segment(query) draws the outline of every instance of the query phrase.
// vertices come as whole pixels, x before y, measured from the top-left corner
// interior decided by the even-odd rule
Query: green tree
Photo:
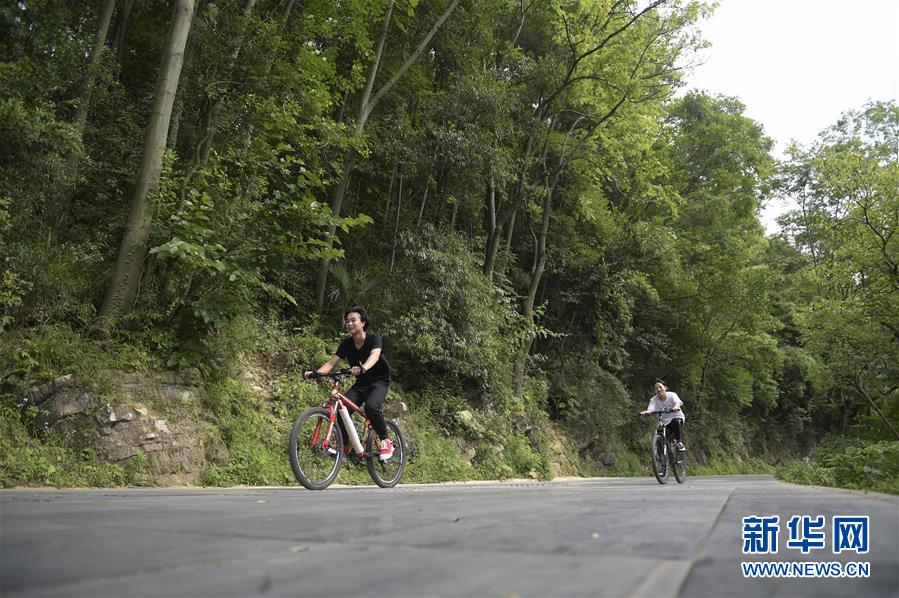
[[[899,110],[894,102],[871,102],[861,110],[848,112],[832,127],[825,131],[809,150],[793,147],[783,175],[784,191],[797,200],[799,207],[781,220],[788,235],[813,261],[817,295],[800,314],[804,342],[828,367],[823,372],[823,387],[835,408],[848,410],[848,419],[875,429],[875,436],[899,438],[895,398],[899,389],[897,364],[899,333],[899,246],[895,234],[899,212],[899,157],[894,143],[899,126]]]
[[[100,311],[100,317],[118,316],[127,312],[130,308],[137,291],[147,251],[153,214],[151,196],[158,185],[174,97],[176,93],[186,45],[194,10],[194,0],[179,0],[175,5],[171,26],[158,76],[153,108],[147,130],[141,165],[136,175],[130,210],[112,278]]]
[[[363,132],[371,114],[381,100],[406,73],[430,43],[435,34],[458,6],[460,0],[451,0],[444,11],[437,19],[429,31],[421,39],[417,46],[409,54],[405,60],[376,91],[374,87],[381,64],[384,47],[390,27],[394,1],[389,0],[373,58],[369,67],[369,74],[360,96],[357,116],[355,121],[354,134],[359,137]],[[335,219],[340,216],[343,202],[356,154],[351,151],[343,160],[343,172],[334,188],[331,204],[332,215]],[[316,291],[316,300],[319,311],[323,309],[328,269],[328,258],[323,258],[320,263]],[[328,231],[333,235],[335,228]]]

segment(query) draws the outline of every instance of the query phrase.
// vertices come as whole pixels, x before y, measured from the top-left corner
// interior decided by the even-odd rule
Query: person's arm
[[[641,412],[641,415],[646,415],[650,414],[654,412],[653,407],[653,403],[651,399],[650,402],[646,410]]]
[[[333,355],[330,359],[321,366],[315,371],[318,373],[326,374],[330,372],[339,362],[341,358],[337,355]],[[304,378],[308,379],[312,372],[307,370],[304,374]]]
[[[672,392],[673,397],[674,405],[672,408],[673,411],[680,411],[683,405],[683,403],[677,394]]]
[[[376,365],[383,350],[379,347],[372,349],[372,350],[367,359],[362,365],[351,368],[352,373],[357,376],[362,375]]]

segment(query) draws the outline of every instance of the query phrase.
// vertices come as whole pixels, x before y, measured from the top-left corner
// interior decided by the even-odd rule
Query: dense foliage
[[[680,91],[683,71],[703,44],[694,27],[712,8],[693,0],[305,0],[78,0],[19,0],[0,8],[0,378],[3,444],[5,480],[37,481],[23,455],[36,446],[18,396],[47,377],[94,366],[199,367],[209,382],[213,414],[228,432],[233,463],[207,473],[208,483],[286,481],[276,447],[253,453],[269,423],[256,419],[233,370],[248,350],[246,326],[279,331],[271,342],[314,366],[333,349],[344,308],[361,303],[369,308],[424,436],[465,435],[457,413],[476,410],[506,450],[468,475],[452,444],[432,442],[431,478],[549,473],[542,431],[560,425],[585,455],[644,453],[648,430],[638,418],[655,377],[663,378],[686,401],[688,444],[697,463],[782,463],[811,454],[815,463],[794,462],[790,479],[893,490],[899,438],[899,149],[899,106],[877,101],[846,114],[809,147],[793,147],[782,164],[771,157],[772,142],[736,98]],[[780,198],[799,206],[782,219],[783,234],[766,237],[758,217],[763,206]],[[116,468],[93,477],[124,484],[132,474]],[[611,470],[630,473],[634,464],[622,457]],[[86,347],[68,354],[53,339]]]

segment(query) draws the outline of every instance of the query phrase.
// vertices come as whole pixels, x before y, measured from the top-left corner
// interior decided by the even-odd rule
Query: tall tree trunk
[[[458,5],[460,0],[453,0],[415,49],[387,82],[379,88],[376,93],[372,93],[380,64],[392,14],[394,0],[389,0],[387,10],[373,60],[361,99],[355,130],[357,136],[362,134],[368,119],[374,109],[384,96],[405,74],[423,52],[439,29]],[[354,150],[350,150],[346,160],[342,178],[335,189],[332,199],[332,214],[335,219],[339,217],[344,195],[347,187],[347,180],[351,173],[353,164],[356,158]],[[323,310],[329,260],[325,258],[320,261],[319,272],[316,289],[316,302],[319,313]],[[328,249],[333,246],[333,237],[336,231],[336,225],[329,225]]]
[[[485,251],[485,259],[482,272],[492,278],[493,271],[498,244],[499,231],[497,227],[496,202],[495,199],[495,182],[492,174],[487,177],[485,194],[486,212],[486,227],[487,237]]]
[[[519,355],[515,362],[513,391],[518,399],[523,398],[525,361],[530,352],[534,337],[534,308],[537,291],[545,268],[546,258],[546,246],[552,209],[553,190],[555,183],[548,190],[543,208],[543,214],[540,231],[535,240],[535,253],[530,274],[528,289],[523,306],[523,310],[527,331],[521,345]],[[559,177],[557,172],[556,181]]]
[[[458,211],[458,200],[453,202],[453,208],[451,213],[451,217],[449,227],[449,231],[454,231],[455,229],[456,222]]]
[[[508,254],[511,250],[511,244],[513,236],[516,220],[517,210],[513,210],[506,229],[506,237],[505,250]]]
[[[394,183],[397,177],[398,167],[398,155],[395,155],[394,164],[388,189],[387,200],[384,211],[384,215],[382,219],[382,229],[381,238],[383,238],[384,232],[386,230],[390,215],[390,210],[392,203]]]
[[[158,184],[173,102],[176,93],[187,40],[191,25],[195,0],[177,0],[158,75],[154,102],[144,144],[144,150],[136,181],[129,214],[112,278],[99,315],[103,318],[125,314],[129,309],[136,296],[152,222],[152,207],[150,197]]]
[[[103,0],[95,39],[88,66],[79,96],[77,113],[75,119],[75,125],[79,134],[83,133],[86,123],[90,102],[96,79],[96,69],[101,53],[104,48],[113,10],[115,6],[115,0]]]
[[[357,117],[355,130],[356,134],[361,134],[366,124],[372,108],[369,104],[376,77],[379,69],[385,43],[392,15],[394,0],[389,0],[374,56],[360,102],[359,112]],[[355,151],[350,150],[345,157],[343,170],[341,178],[332,195],[331,207],[334,218],[339,217],[344,197],[356,156]],[[319,271],[316,286],[316,303],[319,313],[323,310],[329,263],[329,259],[325,258],[319,261]],[[336,224],[331,224],[329,228],[328,250],[333,246],[333,236],[336,232]]]
[[[516,193],[516,196],[508,200],[505,206],[500,212],[498,216],[492,216],[488,215],[488,219],[492,221],[489,225],[493,231],[488,231],[488,236],[485,245],[485,260],[483,266],[483,273],[492,278],[495,266],[495,262],[503,230],[507,230],[507,239],[511,238],[511,231],[514,225],[515,215],[520,197]],[[493,200],[495,204],[495,188],[487,193],[487,201]],[[488,207],[488,213],[492,208]],[[493,211],[497,207],[494,205]],[[507,241],[507,251],[508,249],[508,240]]]
[[[218,127],[219,118],[222,108],[223,96],[217,96],[209,105],[201,136],[203,143],[198,145],[199,151],[197,154],[197,159],[191,171],[191,175],[206,166]]]
[[[528,327],[532,328],[534,324],[534,309],[536,296],[545,268],[547,254],[546,249],[549,227],[552,211],[552,190],[548,191],[543,208],[543,213],[540,231],[537,238],[534,257],[529,279],[528,290],[525,299],[523,313]],[[533,335],[529,333],[526,337],[523,344],[523,350],[526,355],[530,351]]]
[[[428,196],[430,187],[430,180],[428,179],[425,184],[425,188],[418,216],[416,223],[416,228],[420,228],[423,218],[427,201]]]
[[[363,181],[363,177],[359,176],[356,181],[357,183],[353,195],[352,202],[350,212],[353,218],[355,218],[358,216],[360,200],[361,190],[361,186]]]
[[[193,18],[193,23],[185,51],[182,69],[182,77],[186,79],[190,74],[192,64],[196,48],[196,33],[198,20],[202,18],[203,8],[208,0],[198,0]],[[175,148],[177,144],[184,104],[184,96],[187,91],[186,86],[179,83],[178,93],[176,95],[167,140],[167,147],[171,148]]]
[[[79,138],[83,137],[92,95],[96,80],[96,72],[98,63],[105,44],[113,10],[115,6],[115,0],[103,0],[97,26],[94,43],[78,97],[74,124]],[[67,192],[58,199],[61,209],[58,213],[57,225],[58,231],[63,231],[68,223],[73,207],[73,197],[71,192]],[[67,156],[66,167],[68,172],[77,172],[79,168],[78,157],[76,151],[70,151]]]
[[[350,151],[346,157],[340,181],[334,191],[332,198],[332,213],[336,219],[339,215],[345,195],[353,165],[356,155],[354,151]],[[319,269],[316,287],[316,302],[318,310],[321,311],[324,306],[325,291],[330,259],[322,259],[319,263]],[[328,249],[333,248],[333,237],[336,233],[336,224],[331,224],[328,228]]]
[[[289,20],[292,12],[293,7],[295,3],[295,0],[289,0],[281,17],[281,28],[285,27]]]
[[[545,166],[549,139],[552,132],[553,124],[551,122],[544,147],[543,158],[546,190],[540,231],[535,237],[535,249],[528,289],[523,308],[527,332],[522,343],[520,357],[516,362],[515,375],[515,389],[516,395],[520,400],[523,396],[523,381],[525,360],[529,354],[533,343],[534,315],[536,296],[545,268],[547,253],[547,242],[551,219],[553,198],[562,173],[568,164],[567,151],[568,143],[578,123],[585,117],[581,116],[573,122],[569,129],[559,155],[558,163],[552,173],[552,180],[550,180],[550,170]]]
[[[125,39],[127,32],[128,20],[135,0],[120,0],[119,8],[116,20],[115,35],[113,39],[112,48],[115,52],[117,64],[121,65],[124,57]]]
[[[862,379],[863,372],[859,372],[851,383],[854,388],[866,399],[870,406],[877,414],[892,433],[895,439],[899,441],[899,433],[882,411],[876,404],[865,389]]]
[[[501,212],[498,218],[493,217],[495,223],[492,227],[493,231],[488,231],[488,236],[485,245],[485,259],[482,272],[492,278],[502,230],[508,225],[507,248],[511,240],[511,231],[513,226],[518,205],[523,201],[526,185],[526,179],[532,144],[532,136],[529,135],[526,139],[522,154],[523,155],[522,166],[518,174],[515,192]],[[495,199],[495,195],[488,195],[487,199]],[[488,205],[488,212],[492,209]],[[494,211],[499,207],[495,206]],[[492,217],[488,213],[488,218]]]
[[[219,117],[225,96],[224,92],[216,94],[214,98],[209,97],[207,85],[206,109],[191,163],[182,179],[180,194],[182,209],[185,205],[187,192],[195,174],[207,164],[218,126]],[[236,43],[230,55],[230,59],[224,65],[225,79],[238,59],[242,46],[243,39],[241,36]],[[246,0],[242,13],[244,19],[248,16],[258,0]],[[214,82],[218,82],[218,75],[221,64],[214,65],[209,79]],[[180,120],[180,113],[177,118]]]
[[[218,130],[219,118],[226,95],[226,91],[216,95],[209,109],[205,134],[206,140],[201,152],[199,161],[194,170],[198,170],[206,165],[213,143],[215,135]],[[228,79],[231,72],[239,57],[243,44],[246,39],[245,31],[242,31],[225,65],[223,78]],[[243,19],[247,18],[255,6],[257,0],[246,0],[242,13]],[[215,74],[211,79],[215,82]]]
[[[391,256],[388,274],[391,274],[394,266],[397,241],[400,222],[402,197],[403,177],[401,173],[399,181],[399,185],[397,201],[397,211],[394,230]]]

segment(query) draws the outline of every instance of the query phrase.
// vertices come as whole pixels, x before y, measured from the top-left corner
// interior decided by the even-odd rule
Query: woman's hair
[[[654,384],[661,383],[667,390],[668,385],[661,379],[660,378],[656,378],[653,384],[654,387],[656,385]]]
[[[357,313],[362,321],[363,323],[363,330],[367,330],[369,323],[369,316],[365,308],[360,306],[356,306],[346,310],[344,316],[344,321],[350,313]]]

